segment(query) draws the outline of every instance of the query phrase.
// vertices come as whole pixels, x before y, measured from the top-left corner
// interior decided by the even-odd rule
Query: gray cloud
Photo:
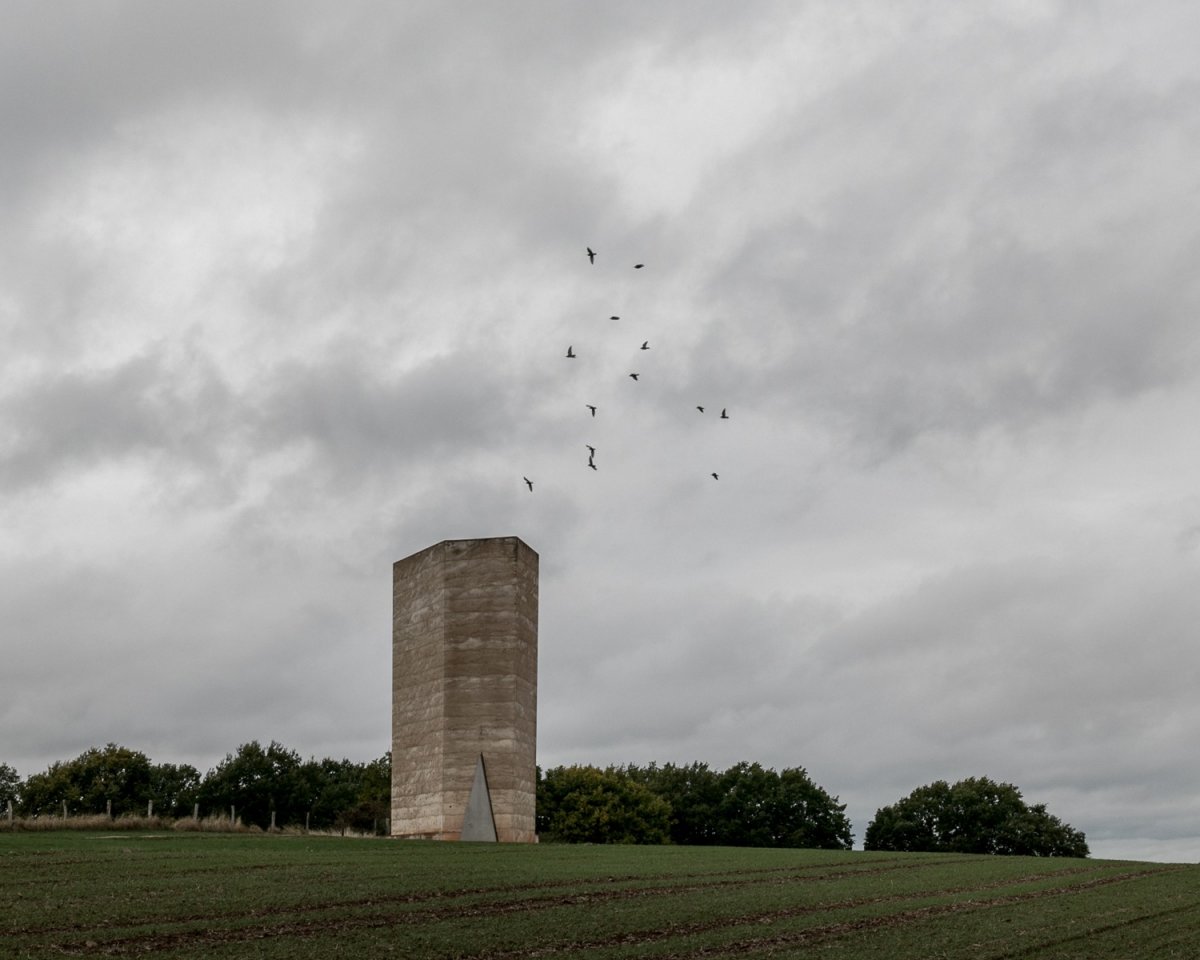
[[[313,460],[343,481],[379,469],[393,469],[407,460],[427,462],[443,459],[456,448],[481,446],[502,432],[505,422],[512,419],[511,400],[503,382],[490,367],[484,355],[464,353],[436,359],[413,370],[385,376],[364,358],[323,361],[302,366],[293,363],[269,374],[261,388],[257,436],[264,447],[311,443],[316,449]]]
[[[1007,780],[1124,856],[1192,850],[1195,658],[1189,653],[1200,469],[1188,431],[1196,401],[1195,150],[1195,14],[1176,5],[1007,4],[928,17],[917,5],[531,5],[518,15],[485,5],[267,4],[180,8],[136,3],[14,7],[0,47],[0,116],[13,144],[0,161],[0,529],[0,751],[24,773],[109,739],[205,768],[248,738],[279,739],[304,753],[375,757],[387,748],[390,562],[445,538],[518,534],[542,554],[541,762],[675,761],[801,765],[849,804],[859,838],[874,810],[932,779],[984,774]]]
[[[8,424],[10,435],[0,461],[0,483],[11,489],[53,481],[63,474],[88,470],[105,461],[139,457],[151,461],[167,459],[200,468],[213,461],[222,438],[230,428],[233,397],[215,369],[193,357],[173,361],[156,349],[105,369],[79,369],[41,375],[0,402],[0,416]]]

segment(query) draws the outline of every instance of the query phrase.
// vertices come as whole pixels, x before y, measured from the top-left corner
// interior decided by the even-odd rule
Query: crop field
[[[0,957],[343,958],[687,958],[820,956],[832,960],[919,958],[1189,958],[1200,957],[1200,867],[1113,861],[721,848],[450,844],[301,836],[60,832],[0,834]]]

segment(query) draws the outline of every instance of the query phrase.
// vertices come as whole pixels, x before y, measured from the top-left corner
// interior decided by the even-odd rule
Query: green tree
[[[363,772],[363,794],[362,799],[390,807],[392,780],[392,762],[391,751],[387,751],[383,756],[365,765]]]
[[[657,844],[668,842],[671,811],[668,803],[644,785],[613,769],[602,770],[588,765],[552,768],[539,778],[537,797],[537,819],[539,832],[547,841],[573,843],[623,843]]]
[[[717,810],[718,836],[717,842],[723,845],[764,847],[777,845],[778,833],[776,821],[775,802],[778,785],[778,776],[775,771],[765,769],[758,763],[741,762],[723,772],[718,780],[721,797]]]
[[[20,809],[23,814],[29,816],[50,815],[61,812],[63,803],[78,802],[78,796],[67,771],[67,764],[61,761],[56,761],[44,772],[31,774],[23,784],[20,797]]]
[[[7,811],[10,802],[14,807],[18,804],[21,781],[16,769],[7,764],[0,763],[0,812]]]
[[[778,773],[757,763],[742,762],[722,772],[712,771],[706,764],[629,766],[617,771],[648,788],[671,806],[670,838],[673,843],[696,845],[766,846],[848,849],[852,846],[851,824],[844,814],[845,806],[812,781],[802,768],[790,768]]]
[[[368,818],[372,830],[382,830],[390,819],[391,807],[392,767],[390,750],[381,757],[364,765],[357,806],[351,824],[355,829],[366,830]]]
[[[299,792],[310,826],[315,829],[351,829],[363,832],[377,830],[386,822],[390,812],[391,778],[391,760],[389,752],[379,759],[365,764],[346,760],[308,760],[298,770]]]
[[[672,813],[670,828],[670,838],[673,843],[684,845],[706,845],[720,842],[721,827],[718,812],[722,794],[720,775],[703,763],[694,763],[684,766],[651,764],[645,768],[630,766],[624,770],[629,777],[646,786],[670,805]]]
[[[1006,823],[998,852],[1029,856],[1084,857],[1090,856],[1084,833],[1065,824],[1057,817],[1048,813],[1044,804],[1034,804],[1018,816],[1011,819]]]
[[[803,768],[787,768],[780,772],[778,794],[775,807],[778,844],[785,847],[820,849],[851,849],[853,840],[850,821],[845,815],[845,804],[838,804],[838,799],[813,782]]]
[[[1084,834],[1049,814],[1043,805],[1027,806],[1015,786],[980,777],[962,780],[953,785],[941,780],[919,788],[893,805],[880,808],[866,831],[864,846],[867,850],[976,853],[1010,855],[1086,857],[1089,853]]]
[[[191,816],[198,801],[201,777],[197,769],[189,764],[179,764],[164,763],[150,765],[149,793],[154,802],[154,811],[160,815],[176,817],[187,817]]]
[[[716,843],[737,846],[801,847],[831,849],[850,849],[852,843],[851,824],[844,814],[845,806],[812,781],[802,768],[791,768],[779,773],[755,763],[742,762],[726,770],[718,779],[722,797],[717,809],[718,834]]]
[[[265,828],[270,825],[273,813],[277,827],[304,822],[304,816],[311,804],[311,797],[306,793],[299,755],[274,741],[265,749],[256,740],[239,747],[235,754],[228,754],[225,759],[206,775],[200,786],[199,801],[205,810],[227,811],[232,805],[243,822]]]
[[[28,778],[22,791],[22,810],[30,814],[53,814],[59,812],[65,801],[69,812],[91,814],[107,812],[110,802],[113,816],[143,812],[150,797],[150,761],[145,754],[110,742],[103,748],[90,748],[72,761],[54,763],[44,773],[32,775]]]
[[[299,771],[309,825],[315,829],[344,828],[348,826],[351,812],[357,804],[362,782],[362,765],[346,760],[333,760],[328,758],[318,761],[314,759],[304,763]]]

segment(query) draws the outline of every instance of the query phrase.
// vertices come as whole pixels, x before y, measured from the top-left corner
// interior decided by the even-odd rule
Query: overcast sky
[[[1200,442],[1200,163],[1200,7],[1182,0],[940,3],[899,0],[723,3],[109,2],[8,0],[0,43],[0,758],[26,776],[109,740],[206,771],[244,742],[277,740],[305,756],[375,759],[389,749],[391,563],[443,539],[517,535],[541,555],[539,762],[799,765],[847,805],[858,844],[874,812],[927,782],[978,775],[1009,782],[1087,835],[1094,856],[1200,859]]]

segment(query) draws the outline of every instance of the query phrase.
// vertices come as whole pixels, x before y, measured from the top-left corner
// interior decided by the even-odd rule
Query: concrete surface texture
[[[517,537],[444,541],[393,564],[393,627],[392,832],[393,836],[460,840],[478,769],[485,772],[485,796],[489,798],[496,839],[502,842],[535,842],[538,555]]]

